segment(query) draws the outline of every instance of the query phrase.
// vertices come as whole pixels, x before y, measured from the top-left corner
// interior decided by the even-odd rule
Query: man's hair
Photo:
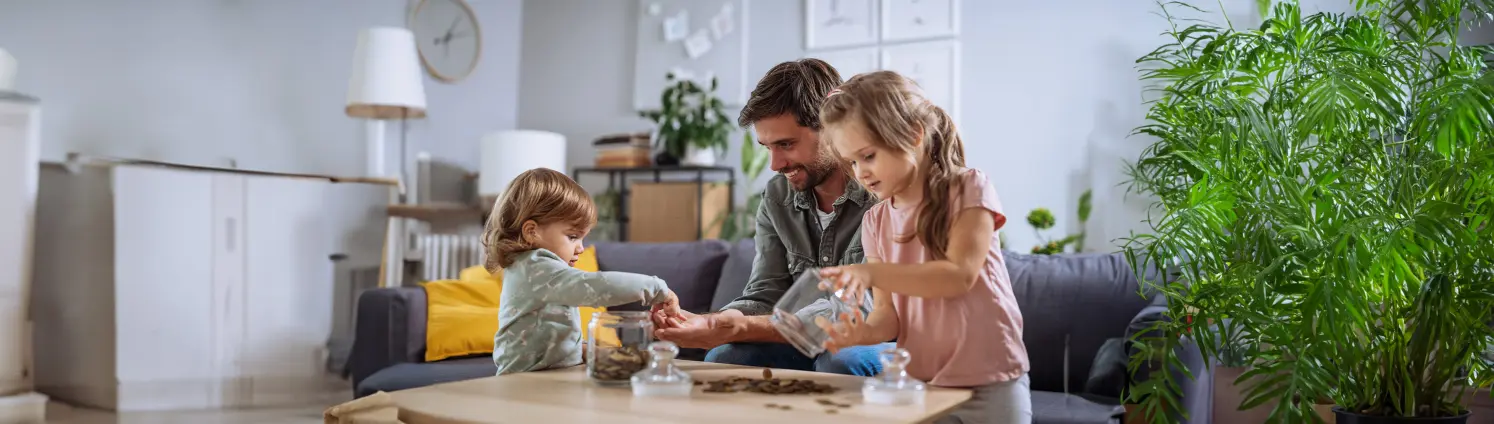
[[[819,131],[821,126],[819,109],[826,96],[843,82],[839,74],[830,64],[818,59],[808,58],[794,61],[783,62],[770,69],[757,85],[740,113],[738,122],[741,127],[747,127],[761,120],[791,112],[799,125]]]

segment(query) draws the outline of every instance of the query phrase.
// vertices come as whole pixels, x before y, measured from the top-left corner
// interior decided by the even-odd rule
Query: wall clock
[[[476,67],[481,55],[482,40],[479,26],[474,12],[464,0],[421,0],[411,12],[409,26],[415,37],[423,65],[432,76],[444,82],[457,82],[468,76]]]

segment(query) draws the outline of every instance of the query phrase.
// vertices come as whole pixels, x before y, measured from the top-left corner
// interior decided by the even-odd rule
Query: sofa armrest
[[[1182,363],[1187,369],[1187,374],[1180,370],[1170,370],[1174,380],[1178,383],[1180,396],[1179,402],[1188,415],[1188,419],[1181,422],[1206,424],[1211,422],[1213,389],[1212,370],[1202,351],[1192,338],[1185,337],[1179,340],[1175,352]],[[1151,304],[1138,313],[1129,326],[1126,332],[1126,357],[1128,358],[1137,351],[1132,345],[1134,338],[1140,333],[1147,332],[1152,324],[1165,318],[1164,314],[1167,308],[1167,301],[1164,295],[1155,294]],[[1134,376],[1130,376],[1129,382],[1144,381],[1149,378],[1151,369],[1142,369]]]
[[[419,287],[370,289],[359,296],[354,323],[355,330],[353,345],[348,367],[355,387],[364,379],[376,372],[399,363],[424,362],[427,315],[427,301],[425,289]]]

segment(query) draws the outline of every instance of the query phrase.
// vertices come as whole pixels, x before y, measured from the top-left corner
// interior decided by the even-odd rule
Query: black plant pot
[[[654,162],[656,166],[674,166],[679,165],[680,159],[666,151],[662,151],[654,156]]]
[[[1465,410],[1461,415],[1450,417],[1436,417],[1408,418],[1377,416],[1364,415],[1348,411],[1336,405],[1333,409],[1337,424],[1465,424],[1472,413]]]

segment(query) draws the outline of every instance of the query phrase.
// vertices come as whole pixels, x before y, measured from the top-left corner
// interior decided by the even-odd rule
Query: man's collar
[[[858,206],[865,206],[870,200],[870,194],[853,179],[848,177],[845,189],[841,196],[835,200],[833,206],[838,208],[842,203],[848,200],[853,202]],[[793,201],[795,206],[800,209],[818,209],[814,204],[812,192],[813,188],[810,189],[802,191],[793,191],[794,195]]]

